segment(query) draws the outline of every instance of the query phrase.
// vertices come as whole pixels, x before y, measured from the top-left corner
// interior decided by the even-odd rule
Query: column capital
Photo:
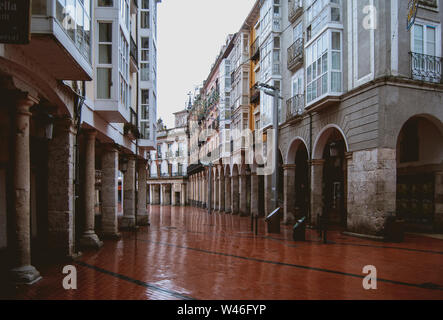
[[[325,162],[325,160],[323,159],[312,159],[314,160],[310,160],[310,164],[313,166],[323,166]]]
[[[96,138],[97,132],[95,129],[85,129],[83,130],[82,131],[82,132],[85,136],[86,138],[91,140]]]
[[[345,155],[345,159],[348,160],[348,161],[353,159],[353,152],[346,152]]]
[[[55,126],[59,127],[62,131],[67,132],[69,132],[73,134],[76,134],[77,131],[74,123],[73,119],[69,117],[58,117],[53,120],[54,126]]]
[[[137,159],[138,164],[142,166],[145,166],[146,168],[148,161],[149,160],[143,159],[139,159],[141,158]]]
[[[114,143],[101,143],[100,146],[105,150],[111,152],[115,152],[113,151],[119,152],[121,148],[118,144]]]

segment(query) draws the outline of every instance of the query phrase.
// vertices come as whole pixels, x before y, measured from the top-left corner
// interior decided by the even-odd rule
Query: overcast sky
[[[174,118],[172,113],[183,110],[188,97],[187,94],[204,81],[209,74],[211,66],[214,62],[228,34],[237,32],[240,28],[253,6],[256,0],[163,0],[158,6],[158,104],[157,115],[163,119],[165,124],[170,128],[174,126]]]

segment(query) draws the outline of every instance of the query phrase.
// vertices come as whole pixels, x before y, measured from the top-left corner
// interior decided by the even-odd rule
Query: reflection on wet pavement
[[[29,299],[261,299],[265,300],[278,299],[443,299],[443,240],[415,235],[407,235],[403,243],[384,243],[348,237],[335,230],[328,233],[329,244],[322,244],[315,230],[307,230],[307,242],[293,242],[291,227],[282,227],[281,235],[271,235],[266,233],[264,221],[259,221],[258,236],[251,232],[250,219],[221,213],[208,214],[205,210],[188,207],[170,207],[150,206],[151,226],[141,228],[134,232],[124,232],[121,241],[107,241],[100,251],[87,252],[75,263],[78,273],[78,290],[65,291],[62,286],[62,265],[39,266],[44,279],[33,286],[21,288],[7,294],[8,298]],[[378,290],[365,290],[362,285],[365,275],[362,271],[367,264],[377,267]]]

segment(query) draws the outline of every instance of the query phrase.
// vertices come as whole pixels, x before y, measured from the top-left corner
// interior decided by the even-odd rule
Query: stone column
[[[177,204],[175,194],[175,185],[173,184],[171,184],[171,204],[172,206],[176,206]]]
[[[311,213],[311,218],[310,222],[315,225],[317,221],[319,215],[322,215],[323,207],[323,189],[322,185],[323,179],[323,169],[325,160],[321,159],[311,160],[311,195],[310,199]]]
[[[122,224],[122,228],[126,229],[135,227],[135,177],[136,179],[135,168],[136,158],[132,155],[128,156],[127,170],[124,174],[123,180],[124,194],[124,205],[123,209],[124,209],[122,220],[121,219]]]
[[[293,164],[283,166],[284,172],[283,194],[284,196],[284,215],[283,224],[294,224],[296,219],[296,196],[295,192],[296,186],[296,166],[297,165]]]
[[[152,187],[152,199],[153,205],[159,205],[160,203],[160,185],[158,184],[153,184]]]
[[[74,145],[76,131],[73,124],[72,119],[66,118],[54,120],[53,137],[48,144],[48,163],[51,165],[48,174],[48,245],[50,250],[56,255],[62,257],[72,257],[75,255],[74,250],[74,221],[73,217],[74,213],[74,181],[75,177],[74,164]]]
[[[205,208],[207,208],[207,182],[205,178],[205,176],[203,173],[203,190],[202,199],[203,203],[202,207]]]
[[[443,171],[440,171],[435,173],[435,228],[437,232],[443,231]]]
[[[86,143],[84,162],[85,160],[84,193],[84,208],[85,220],[84,231],[80,241],[80,246],[83,248],[93,248],[98,249],[104,244],[99,239],[95,232],[95,156],[95,141],[97,132],[94,130],[85,130],[85,145]]]
[[[102,232],[104,237],[117,239],[121,236],[118,231],[118,221],[117,217],[118,213],[118,169],[119,161],[118,146],[114,144],[109,144],[104,147],[102,159],[102,185],[101,189],[102,195]]]
[[[147,204],[150,205],[152,201],[151,198],[152,192],[151,188],[151,184],[147,184]]]
[[[241,216],[247,216],[251,213],[249,212],[248,211],[247,205],[248,195],[248,186],[247,179],[250,177],[245,174],[241,174],[239,177],[239,194],[240,192],[239,201],[239,211]]]
[[[238,175],[236,176],[232,176],[231,179],[231,210],[232,214],[239,214],[239,179]]]
[[[251,213],[254,217],[259,215],[259,207],[258,209],[259,201],[259,178],[256,173],[257,172],[252,172],[251,175]]]
[[[264,211],[265,217],[271,213],[274,210],[272,198],[273,198],[272,185],[272,175],[265,175],[264,178]]]
[[[220,184],[220,177],[218,176],[214,181],[214,196],[215,200],[214,205],[214,210],[219,211],[220,209],[219,195],[220,189],[219,190]]]
[[[160,186],[160,205],[163,206],[165,205],[164,200],[165,202],[165,187],[162,183]]]
[[[39,272],[31,265],[30,228],[30,160],[29,137],[30,113],[29,108],[38,101],[27,95],[19,98],[16,105],[15,123],[14,166],[14,170],[13,174],[14,180],[13,184],[14,190],[14,209],[12,223],[14,232],[12,234],[14,240],[13,245],[16,250],[14,255],[13,268],[10,272],[13,282],[31,284],[41,279]]]
[[[225,198],[224,194],[225,190],[225,177],[222,175],[220,175],[219,184],[219,210],[220,212],[224,212],[225,210]]]
[[[137,202],[138,200],[137,209],[137,225],[141,226],[145,226],[149,225],[149,218],[147,208],[147,167],[146,169],[147,161],[145,160],[139,160],[138,165],[138,189]]]
[[[181,207],[182,206],[186,206],[186,184],[181,184],[180,202]]]
[[[231,179],[228,175],[225,179],[225,195],[224,193],[225,201],[225,211],[226,213],[230,213],[231,211]]]
[[[165,184],[164,187],[165,187],[165,191],[164,192],[165,196],[164,205],[168,206],[171,205],[171,198],[172,186],[169,184]]]

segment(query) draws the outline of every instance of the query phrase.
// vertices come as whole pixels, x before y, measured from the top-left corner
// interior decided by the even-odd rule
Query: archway
[[[231,204],[231,208],[232,214],[238,214],[239,212],[239,172],[237,164],[234,164],[232,169],[231,184],[231,199],[232,203]]]
[[[308,163],[309,159],[308,150],[304,141],[298,137],[292,142],[288,151],[287,160],[287,164],[285,167],[285,194],[286,222],[290,223],[302,217],[307,217],[309,213],[309,165]]]
[[[231,177],[230,166],[226,164],[225,175],[225,211],[226,213],[230,213],[231,211]]]
[[[313,195],[311,205],[311,219],[315,221],[320,213],[324,218],[331,225],[346,227],[347,223],[347,203],[346,199],[347,181],[347,163],[344,155],[348,151],[347,142],[341,129],[333,125],[331,125],[322,130],[316,140],[314,148],[314,157],[312,173],[312,183],[311,188]]]
[[[411,118],[404,124],[398,136],[396,149],[397,159],[397,190],[396,205],[397,217],[405,220],[407,229],[415,231],[443,231],[443,125],[439,120],[427,115],[419,115]]]

